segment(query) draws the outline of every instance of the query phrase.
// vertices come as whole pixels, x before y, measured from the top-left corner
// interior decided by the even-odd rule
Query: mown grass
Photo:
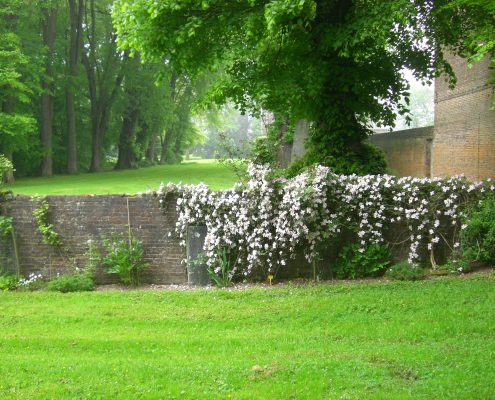
[[[0,398],[43,399],[51,398],[124,399],[204,399],[223,398],[246,399],[487,399],[495,397],[495,277],[487,275],[469,279],[453,278],[411,283],[344,284],[231,291],[222,290],[101,292],[72,294],[40,293],[0,293]]]
[[[92,174],[88,173],[71,176],[61,175],[48,178],[38,178],[20,179],[12,185],[8,185],[7,189],[11,190],[16,194],[37,195],[68,195],[91,194],[133,194],[151,189],[157,189],[161,182],[167,182],[196,184],[203,182],[207,184],[214,190],[226,189],[232,187],[236,180],[235,174],[226,167],[213,160],[185,163],[178,165],[162,165],[131,170],[101,172]]]

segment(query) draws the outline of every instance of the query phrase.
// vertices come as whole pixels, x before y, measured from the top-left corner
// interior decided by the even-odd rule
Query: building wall
[[[448,176],[463,174],[473,181],[495,176],[495,112],[489,108],[492,103],[493,87],[489,82],[490,78],[489,59],[476,63],[469,69],[465,60],[458,57],[451,57],[450,62],[453,67],[457,77],[457,84],[454,90],[448,89],[448,83],[442,78],[437,79],[435,85],[435,122],[434,137],[432,149],[432,165],[431,172],[432,176]]]
[[[424,127],[393,132],[376,134],[370,137],[369,141],[384,151],[389,169],[392,174],[399,176],[411,176],[426,177],[430,176],[431,146],[433,135],[433,127]]]
[[[32,213],[38,204],[30,198],[18,196],[12,201],[6,203],[4,209],[6,213],[12,216],[18,245],[21,272],[25,276],[31,273],[41,273],[47,277],[52,277],[59,273],[66,273],[74,263],[81,267],[85,265],[89,248],[88,239],[98,243],[104,238],[111,238],[112,234],[120,234],[127,238],[128,208],[129,203],[129,219],[134,236],[142,242],[145,262],[149,263],[150,267],[143,275],[143,282],[150,282],[160,284],[181,284],[187,281],[185,266],[180,263],[185,257],[185,251],[179,244],[179,238],[168,235],[174,231],[177,218],[175,207],[175,199],[170,198],[163,211],[152,197],[102,196],[48,196],[49,210],[49,219],[59,234],[62,244],[61,251],[43,243]],[[0,267],[14,269],[14,257],[10,238],[0,240]],[[111,283],[117,281],[116,277],[97,271],[97,283]]]

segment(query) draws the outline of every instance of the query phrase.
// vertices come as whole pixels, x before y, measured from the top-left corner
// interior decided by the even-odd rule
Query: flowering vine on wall
[[[250,164],[248,168],[250,179],[246,186],[237,185],[232,189],[224,191],[210,191],[206,185],[162,184],[156,194],[162,205],[167,194],[174,193],[177,197],[178,222],[176,228],[184,246],[187,225],[204,224],[208,227],[204,249],[208,267],[217,268],[218,254],[226,249],[235,261],[234,271],[248,276],[254,272],[272,273],[285,266],[300,248],[310,263],[325,247],[344,232],[359,245],[359,251],[364,252],[369,245],[385,243],[386,232],[395,225],[405,227],[407,232],[404,242],[409,246],[409,264],[419,263],[422,254],[429,253],[434,264],[433,250],[442,242],[453,251],[460,245],[458,241],[466,206],[482,198],[484,194],[495,189],[490,180],[473,183],[461,176],[448,179],[432,178],[396,177],[388,175],[336,175],[326,167],[318,166],[291,179],[274,178],[268,166]]]

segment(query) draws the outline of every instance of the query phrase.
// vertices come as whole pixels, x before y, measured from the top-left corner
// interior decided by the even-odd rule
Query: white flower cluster
[[[411,177],[399,178],[388,175],[373,175],[365,176],[333,174],[327,167],[318,166],[291,179],[271,178],[269,167],[250,164],[248,168],[250,180],[245,188],[238,186],[226,191],[210,191],[206,185],[162,185],[156,194],[161,204],[165,204],[165,197],[172,192],[177,196],[178,219],[176,229],[183,246],[188,225],[203,224],[208,228],[204,249],[208,265],[216,268],[218,252],[225,247],[235,262],[235,269],[247,276],[257,271],[273,273],[295,255],[298,249],[302,249],[308,261],[312,261],[325,246],[345,232],[359,244],[362,252],[369,244],[386,242],[386,233],[393,226],[406,228],[407,234],[403,241],[409,245],[409,262],[413,264],[420,260],[421,251],[431,250],[441,241],[446,242],[453,250],[460,245],[455,238],[462,226],[463,209],[471,202],[481,198],[484,192],[495,190],[489,181],[473,183],[461,176],[448,179],[415,178]]]
[[[28,277],[26,278],[21,279],[18,284],[20,286],[28,286],[33,283],[39,280],[42,280],[43,278],[44,277],[40,274],[30,273]]]

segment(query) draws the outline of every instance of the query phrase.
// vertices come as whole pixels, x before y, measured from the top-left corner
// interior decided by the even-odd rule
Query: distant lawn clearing
[[[0,293],[0,398],[41,399],[51,398],[112,399],[207,399],[222,398],[245,399],[489,399],[495,397],[495,278],[493,274],[467,278],[449,278],[416,283],[343,284],[230,291],[221,290],[100,292],[75,294],[35,293]]]
[[[65,175],[56,176],[49,178],[36,178],[22,179],[7,187],[16,194],[37,195],[67,195],[90,194],[133,194],[151,189],[157,189],[161,183],[178,182],[197,184],[203,182],[215,190],[230,188],[236,182],[236,177],[232,171],[226,167],[213,160],[201,160],[177,165],[163,165],[131,170],[102,172],[90,174],[88,173],[71,176]]]

